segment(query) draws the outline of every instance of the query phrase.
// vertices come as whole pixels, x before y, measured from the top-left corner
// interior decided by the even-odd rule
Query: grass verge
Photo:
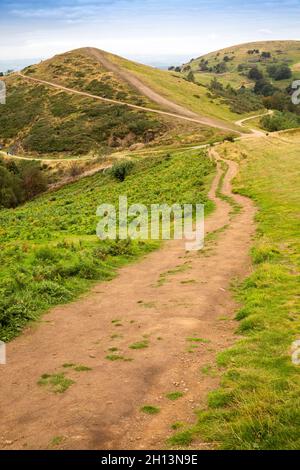
[[[299,153],[300,134],[296,133],[285,139],[271,138],[267,141],[261,140],[237,143],[235,148],[241,159],[241,172],[235,183],[235,191],[254,199],[259,209],[257,217],[258,230],[252,253],[254,271],[237,290],[237,296],[242,306],[236,315],[239,322],[238,333],[244,336],[234,347],[219,354],[216,365],[223,370],[219,389],[209,394],[207,407],[197,411],[197,424],[183,434],[175,434],[170,441],[170,445],[186,445],[196,438],[206,442],[213,442],[215,446],[222,449],[255,450],[284,449],[300,449],[300,367],[293,364],[291,358],[291,344],[300,337],[299,304],[299,222],[300,195],[298,190],[300,170]]]

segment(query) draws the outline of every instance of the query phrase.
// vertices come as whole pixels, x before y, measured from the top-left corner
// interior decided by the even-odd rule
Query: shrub
[[[134,166],[133,162],[127,160],[119,163],[117,163],[112,167],[111,172],[114,177],[115,178],[121,182],[125,181],[126,177],[129,175],[132,170]]]
[[[248,77],[249,79],[257,81],[263,79],[263,73],[257,68],[259,67],[251,67],[250,71],[249,69]]]
[[[270,65],[267,69],[269,76],[277,81],[291,78],[292,76],[292,72],[289,66],[285,64],[280,64],[282,65]]]
[[[292,113],[288,112],[283,112],[277,111],[272,115],[268,115],[263,117],[260,122],[263,128],[270,132],[273,132],[286,129],[290,129],[295,128],[300,126],[300,117]]]

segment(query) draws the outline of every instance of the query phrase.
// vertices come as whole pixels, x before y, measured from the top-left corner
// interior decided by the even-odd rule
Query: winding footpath
[[[193,424],[195,408],[206,403],[207,393],[218,386],[219,379],[202,374],[201,367],[214,364],[217,353],[231,345],[236,340],[234,314],[237,307],[230,292],[230,284],[233,278],[242,279],[251,271],[251,263],[248,255],[255,228],[254,223],[255,207],[250,199],[232,194],[231,182],[239,169],[235,162],[227,161],[228,171],[222,181],[222,166],[216,148],[211,148],[210,155],[217,160],[218,169],[209,194],[217,208],[206,221],[207,246],[203,251],[186,253],[183,240],[166,242],[161,249],[148,255],[139,262],[120,269],[118,277],[111,281],[100,283],[78,301],[52,309],[40,322],[28,327],[20,337],[7,345],[8,365],[0,368],[0,449],[36,449],[53,448],[53,441],[60,449],[163,449],[172,432],[170,426],[178,420]],[[62,394],[54,394],[36,383],[43,374],[63,373],[74,381],[73,385]],[[217,197],[220,181],[224,182],[222,191],[241,206],[242,210],[234,216],[229,202]],[[140,412],[142,405],[159,406],[160,413],[151,416]],[[77,372],[72,368],[62,368],[65,363],[81,364],[91,369]],[[175,402],[166,399],[166,394],[175,391],[182,391],[184,396]],[[131,344],[146,340],[150,343],[146,349],[130,349]],[[111,361],[106,358],[116,347],[118,355],[128,360]],[[208,444],[200,441],[194,443],[195,448],[209,448]],[[202,338],[204,342],[192,343],[190,338]]]
[[[41,84],[64,91],[65,92],[78,95],[100,101],[125,106],[134,109],[166,116],[199,124],[223,130],[243,134],[231,126],[212,118],[201,117],[194,113],[170,101],[155,93],[160,99],[160,104],[177,112],[170,112],[152,108],[136,105],[122,101],[106,98],[96,95],[66,87],[62,85],[28,76],[18,72],[17,75],[24,80],[30,81]],[[158,98],[155,102],[159,103]]]

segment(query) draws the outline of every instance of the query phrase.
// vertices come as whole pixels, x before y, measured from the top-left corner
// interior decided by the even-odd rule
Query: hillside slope
[[[246,113],[258,114],[257,111],[264,109],[274,110],[276,112],[260,120],[257,124],[268,132],[300,127],[300,108],[292,102],[293,86],[293,81],[300,78],[300,41],[268,41],[243,44],[207,54],[191,61],[180,68],[182,75],[188,80],[192,81],[201,87],[206,87],[211,101],[223,107],[227,104],[231,111],[242,115]]]
[[[219,80],[226,85],[229,84],[238,86],[251,84],[251,81],[247,78],[246,73],[251,67],[256,65],[264,71],[269,65],[279,63],[285,63],[291,66],[295,78],[300,78],[299,68],[300,66],[300,41],[264,41],[260,42],[247,43],[227,48],[204,55],[192,60],[189,64],[185,64],[183,68],[191,67],[200,82],[205,85],[209,83],[211,79],[217,75]],[[226,64],[226,70],[222,71],[222,66],[220,72],[210,71],[211,68],[214,68],[224,61],[224,57]],[[280,85],[284,86],[290,83],[285,81]]]
[[[56,89],[44,83],[37,83],[15,74],[6,78],[8,94],[7,104],[0,109],[0,143],[14,154],[51,155],[55,154],[68,155],[84,155],[94,153],[102,155],[115,149],[129,148],[137,144],[169,144],[197,142],[201,143],[213,140],[229,132],[232,126],[223,122],[201,121],[201,116],[160,96],[146,86],[135,82],[134,77],[124,72],[109,59],[110,55],[94,49],[79,49],[53,58],[36,65],[25,68],[22,74],[29,78],[43,80],[72,90],[67,91]],[[195,123],[185,123],[175,117],[155,114],[141,108],[169,111],[200,121]],[[139,107],[142,109],[131,109],[123,103]],[[91,96],[79,96],[77,91],[89,94]],[[115,102],[105,102],[100,99],[111,100]],[[223,126],[223,131],[218,129],[218,125]]]

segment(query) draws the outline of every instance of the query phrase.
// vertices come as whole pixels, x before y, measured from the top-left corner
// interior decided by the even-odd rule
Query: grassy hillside
[[[239,87],[243,85],[247,86],[251,85],[251,81],[247,77],[247,71],[253,66],[257,65],[262,71],[266,73],[267,67],[272,64],[284,63],[289,65],[293,69],[294,78],[300,78],[299,68],[300,60],[300,41],[266,41],[262,42],[248,43],[227,48],[205,55],[193,60],[184,66],[190,66],[195,73],[198,81],[205,85],[209,84],[212,78],[216,75],[215,72],[201,71],[201,64],[206,63],[208,69],[214,67],[224,61],[227,56],[226,68],[225,72],[217,74],[219,80],[225,85],[230,84]],[[292,80],[283,80],[280,84],[281,87],[288,86]],[[269,52],[271,56],[266,58],[262,56]]]
[[[187,81],[181,73],[164,71],[130,61],[112,54],[107,54],[110,61],[111,61],[132,73],[157,92],[192,111],[201,115],[216,118],[222,121],[229,121],[233,122],[237,120],[238,115],[231,112],[228,105],[214,102],[207,96],[207,90],[206,86],[200,86],[197,84]]]
[[[244,44],[214,52],[193,60],[181,68],[183,75],[201,86],[207,86],[209,91],[208,95],[213,102],[227,104],[231,110],[240,114],[255,112],[263,108],[276,110],[276,114],[267,117],[260,122],[260,126],[269,132],[291,128],[299,127],[300,119],[300,107],[292,104],[292,82],[300,77],[299,65],[300,61],[300,41],[270,41]]]
[[[137,145],[182,144],[189,142],[201,143],[213,140],[226,133],[217,129],[129,108],[122,105],[105,103],[94,99],[66,93],[44,85],[25,80],[14,74],[5,79],[7,87],[7,104],[0,107],[0,144],[14,154],[50,157],[57,156],[104,155],[116,150],[127,149]],[[24,74],[34,78],[38,78],[98,96],[128,103],[157,109],[158,105],[147,98],[115,73],[109,71],[97,61],[85,53],[83,49],[60,55],[36,65],[24,68]],[[149,72],[154,69],[145,67]]]
[[[86,54],[83,49],[79,49],[63,54],[57,55],[50,59],[42,62],[39,64],[30,66],[24,69],[24,74],[33,77],[56,83],[71,88],[83,91],[106,98],[114,99],[143,106],[156,106],[148,99],[114,73],[109,71],[97,61]]]
[[[240,160],[241,170],[235,185],[236,191],[253,198],[259,209],[257,217],[258,228],[255,243],[252,251],[253,273],[236,292],[241,308],[237,313],[239,324],[237,333],[244,337],[231,349],[219,354],[217,365],[209,364],[213,372],[221,375],[221,388],[210,394],[207,408],[198,411],[198,421],[194,429],[188,429],[175,437],[174,442],[189,442],[198,437],[205,442],[212,442],[224,449],[299,449],[300,391],[300,367],[293,365],[291,358],[291,344],[300,339],[299,302],[299,212],[300,208],[299,179],[300,172],[299,155],[300,131],[276,137],[247,141],[223,146],[224,155]]]
[[[8,77],[7,82],[8,96],[6,105],[2,105],[0,111],[0,141],[3,146],[12,148],[14,154],[25,153],[36,155],[83,155],[93,152],[100,154],[116,148],[126,148],[133,144],[150,142],[161,136],[167,131],[168,127],[162,120],[142,112],[135,111],[122,106],[100,103],[91,99],[65,93],[13,77]]]
[[[17,209],[0,211],[0,260],[1,264],[0,283],[0,340],[8,341],[21,331],[28,321],[37,319],[41,313],[51,306],[69,301],[89,287],[92,281],[112,278],[117,267],[158,246],[158,242],[137,242],[126,241],[106,242],[98,240],[96,236],[96,228],[98,221],[96,210],[101,203],[117,203],[120,195],[127,195],[129,203],[145,203],[149,208],[152,203],[207,203],[207,194],[215,167],[202,151],[188,151],[183,153],[142,159],[136,163],[130,175],[121,184],[111,173],[99,174],[68,186],[54,193],[46,194]],[[208,202],[206,209],[210,212],[212,205]]]

